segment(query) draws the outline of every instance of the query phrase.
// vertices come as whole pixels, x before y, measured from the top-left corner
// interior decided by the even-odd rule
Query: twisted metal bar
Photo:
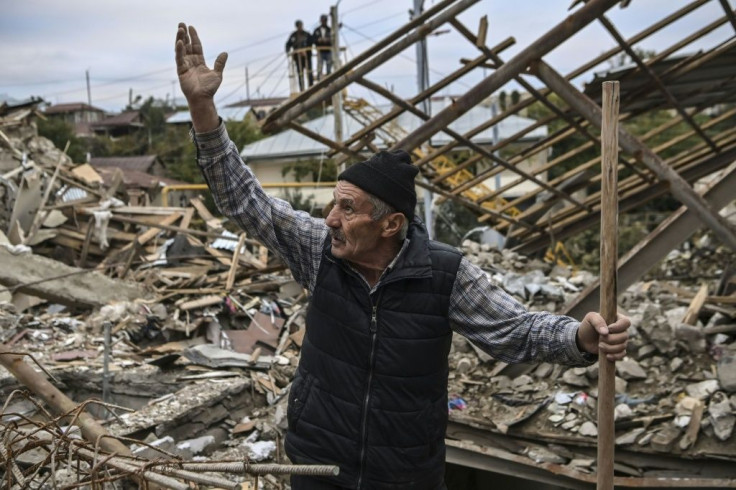
[[[295,465],[273,464],[251,464],[247,462],[183,462],[179,465],[192,471],[205,471],[235,473],[244,473],[254,475],[279,474],[303,475],[308,476],[335,476],[339,474],[339,467],[335,465]],[[159,464],[155,464],[150,466],[155,468]],[[159,463],[162,465],[169,463]]]

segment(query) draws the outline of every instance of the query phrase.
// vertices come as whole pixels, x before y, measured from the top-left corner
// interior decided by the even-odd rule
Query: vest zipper
[[[370,325],[370,329],[371,347],[369,361],[369,370],[367,388],[364,400],[363,407],[361,442],[361,457],[359,477],[357,488],[361,489],[365,469],[367,440],[367,426],[368,410],[370,399],[370,394],[373,375],[375,350],[377,338],[377,309],[383,289],[378,294],[376,301],[372,306]]]

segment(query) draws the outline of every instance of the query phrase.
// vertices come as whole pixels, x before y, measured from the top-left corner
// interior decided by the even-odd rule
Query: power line
[[[375,43],[378,41],[376,39],[366,35],[362,33],[355,28],[353,28],[343,23],[343,27],[344,27],[362,37],[366,40]],[[429,70],[435,74],[443,78],[447,77],[447,74],[439,71],[430,67]],[[417,63],[415,59],[409,56],[402,53],[402,54],[397,55],[413,63]],[[456,80],[452,83],[457,83],[466,87],[467,87],[468,89],[472,87],[468,84],[460,80]]]

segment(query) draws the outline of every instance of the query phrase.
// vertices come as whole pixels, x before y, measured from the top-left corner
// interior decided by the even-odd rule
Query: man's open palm
[[[209,69],[206,65],[203,53],[202,45],[195,28],[190,25],[187,31],[186,23],[180,23],[177,31],[175,47],[177,70],[182,92],[190,103],[206,99],[212,100],[222,81],[222,74],[227,58],[227,52],[220,53],[214,62],[214,69]]]

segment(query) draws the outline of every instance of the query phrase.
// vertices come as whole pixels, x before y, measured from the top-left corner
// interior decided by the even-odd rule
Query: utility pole
[[[427,54],[427,46],[426,37],[422,37],[416,44],[417,76],[417,80],[418,94],[429,88],[429,72]],[[424,218],[430,240],[434,237],[433,212],[433,193],[427,189],[424,189]],[[412,20],[421,15],[423,11],[424,0],[413,0]],[[430,98],[425,98],[419,104],[419,109],[426,114],[431,116],[431,103]]]
[[[249,81],[249,77],[248,66],[245,66],[245,80],[246,96],[246,100],[250,101]]]
[[[492,143],[494,147],[499,143],[499,124],[497,123],[493,125],[492,132]],[[498,115],[498,105],[497,101],[492,99],[491,104],[491,117],[494,118]],[[498,191],[501,187],[501,171],[495,174],[495,190]],[[499,251],[504,247],[505,241],[499,232],[497,238],[497,247]],[[498,149],[493,153],[498,156]],[[503,197],[499,195],[498,198]],[[485,72],[484,77],[485,79]]]
[[[337,71],[340,67],[339,40],[339,28],[338,9],[337,4],[330,7],[331,26],[333,71]],[[339,144],[343,142],[343,125],[342,123],[343,117],[342,90],[335,92],[332,98],[334,124],[335,142]],[[346,167],[345,161],[339,165],[338,173],[344,171]]]
[[[176,80],[172,80],[172,99],[171,104],[172,108],[176,109]]]
[[[86,84],[88,100],[88,105],[91,105],[91,90],[90,85],[89,70],[86,70]]]

